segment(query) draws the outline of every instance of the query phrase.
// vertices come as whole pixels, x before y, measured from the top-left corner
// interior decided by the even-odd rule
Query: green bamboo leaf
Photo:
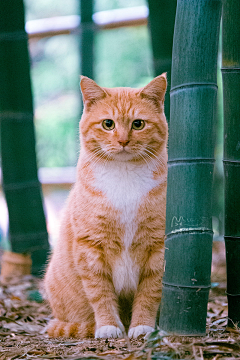
[[[154,330],[156,331],[151,332],[147,338],[147,343],[160,340],[169,335],[164,331]]]

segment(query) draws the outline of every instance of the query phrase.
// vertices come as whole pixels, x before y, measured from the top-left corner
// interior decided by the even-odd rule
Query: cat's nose
[[[129,143],[129,140],[118,140],[119,144],[124,147]]]

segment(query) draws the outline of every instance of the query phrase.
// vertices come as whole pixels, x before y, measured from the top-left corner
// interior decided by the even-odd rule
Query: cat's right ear
[[[103,99],[107,94],[105,90],[98,85],[91,79],[85,76],[81,76],[80,79],[80,85],[83,98],[84,105],[89,105],[94,102],[98,100]]]

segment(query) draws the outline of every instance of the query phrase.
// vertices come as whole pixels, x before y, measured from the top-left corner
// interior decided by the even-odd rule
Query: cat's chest
[[[124,228],[124,236],[122,240],[124,247],[127,248],[131,245],[138,226],[138,220],[137,216],[139,205],[143,199],[151,189],[158,185],[159,182],[153,178],[153,171],[146,165],[137,166],[136,164],[120,162],[111,162],[104,166],[95,167],[94,172],[94,186],[103,192],[107,198],[109,204],[116,210],[118,210],[120,223]]]
[[[132,222],[135,216],[139,205],[142,200],[147,194],[151,190],[160,183],[153,178],[153,171],[147,164],[139,166],[133,163],[117,162],[110,162],[109,164],[102,166],[100,165],[94,168],[94,186],[105,194],[109,202],[115,209],[120,211],[122,222],[126,224]]]

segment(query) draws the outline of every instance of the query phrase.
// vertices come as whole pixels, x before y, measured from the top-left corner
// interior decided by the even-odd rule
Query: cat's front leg
[[[124,328],[119,316],[117,298],[110,275],[102,256],[92,249],[91,253],[84,253],[82,251],[78,261],[78,271],[80,275],[86,295],[94,311],[95,319],[95,338],[122,338]]]
[[[122,338],[123,334],[122,329],[123,329],[123,325],[120,319],[118,312],[117,298],[112,284],[108,277],[104,274],[91,273],[91,276],[82,280],[84,288],[90,303],[93,308],[95,316],[96,327],[95,328],[95,338]]]
[[[122,338],[123,336],[124,327],[121,321],[119,316],[118,311],[117,299],[111,282],[103,276],[98,278],[97,284],[98,290],[95,295],[91,297],[90,302],[94,310],[95,316],[96,325],[95,334],[95,338]]]
[[[162,252],[157,252],[150,256],[149,260],[145,266],[142,274],[134,300],[132,312],[132,318],[128,334],[129,338],[136,338],[140,335],[145,335],[154,331],[155,324],[157,313],[161,299],[162,290],[161,287],[161,283],[163,272],[161,264],[162,262],[163,256]]]

